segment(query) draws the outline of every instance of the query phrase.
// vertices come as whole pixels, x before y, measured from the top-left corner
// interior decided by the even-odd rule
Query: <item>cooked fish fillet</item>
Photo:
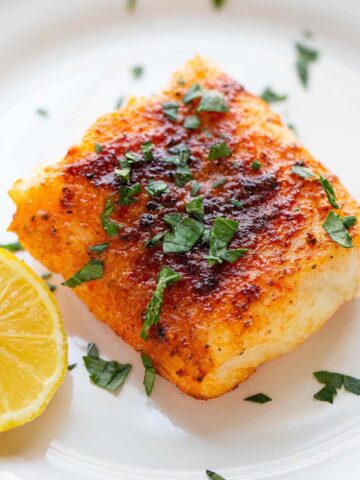
[[[315,160],[264,101],[250,93],[206,60],[196,57],[179,70],[163,93],[154,98],[131,98],[125,107],[102,117],[87,131],[80,145],[70,148],[64,160],[41,170],[31,180],[18,180],[9,192],[17,207],[10,230],[16,233],[26,249],[49,269],[67,279],[89,262],[89,246],[106,242],[110,245],[100,256],[104,262],[103,278],[83,283],[74,290],[99,320],[106,323],[129,344],[150,357],[158,373],[195,398],[210,399],[233,389],[255,372],[259,365],[293,349],[321,327],[345,301],[352,299],[359,290],[360,252],[359,226],[348,228],[353,240],[353,248],[344,248],[333,241],[322,225],[332,207],[320,183],[313,178],[305,179],[291,172],[294,165],[305,166],[329,180],[335,190],[341,216],[359,215],[359,206],[335,176]],[[208,261],[209,245],[200,241],[187,253],[164,253],[161,242],[151,247],[144,245],[154,235],[170,227],[163,222],[164,213],[185,213],[185,203],[190,200],[191,182],[182,187],[175,184],[176,166],[163,160],[178,144],[186,144],[192,155],[188,164],[194,179],[200,184],[205,208],[204,226],[210,228],[215,218],[220,216],[240,222],[229,248],[245,248],[249,251],[233,263],[225,261],[211,266]],[[129,151],[141,155],[141,145],[149,140],[153,145],[153,160],[134,162],[131,183],[139,182],[142,188],[134,204],[117,206],[111,217],[125,226],[112,238],[104,230],[101,219],[106,199],[119,190],[119,179],[114,172],[119,158]],[[181,280],[166,288],[159,322],[150,329],[148,342],[141,338],[144,315],[157,283],[157,275],[165,264],[181,275]],[[196,98],[184,105],[181,97],[195,84],[222,93],[229,108],[227,112],[196,112],[200,99]],[[163,180],[170,186],[170,192],[151,198],[145,189],[149,179]],[[210,147],[218,142],[225,142],[233,154],[214,160],[208,158]],[[196,114],[201,122],[201,128],[185,129],[182,121],[190,114]],[[164,102],[177,102],[181,106],[175,114],[172,119],[162,111]],[[233,199],[243,203],[236,206],[231,203]],[[255,160],[262,164],[256,171]]]

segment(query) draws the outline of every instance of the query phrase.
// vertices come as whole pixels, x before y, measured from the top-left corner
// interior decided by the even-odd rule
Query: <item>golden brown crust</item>
[[[180,389],[195,397],[210,398],[233,388],[255,370],[256,364],[233,374],[234,378],[217,386],[203,387],[203,383],[231,357],[240,354],[244,340],[272,320],[254,315],[257,305],[272,298],[281,298],[286,291],[289,279],[315,268],[338,254],[352,255],[333,243],[321,226],[331,207],[319,183],[305,180],[291,173],[292,166],[299,162],[326,176],[333,184],[344,215],[358,215],[358,206],[337,179],[310,155],[266,103],[248,93],[234,81],[201,59],[196,58],[177,74],[167,90],[155,100],[131,100],[123,110],[102,117],[86,134],[81,146],[71,148],[63,161],[44,170],[38,182],[29,185],[19,182],[10,192],[18,207],[11,228],[34,256],[52,270],[68,278],[89,260],[88,246],[109,240],[111,247],[104,253],[105,274],[102,279],[81,285],[76,291],[98,318],[111,326],[122,338],[136,349],[150,355],[159,373],[178,385]],[[193,157],[189,164],[195,179],[200,182],[205,200],[205,223],[208,227],[218,215],[238,220],[239,228],[230,248],[247,248],[251,251],[235,263],[209,266],[204,256],[208,253],[207,245],[197,245],[189,253],[164,255],[161,247],[145,248],[145,241],[166,227],[162,219],[165,213],[184,212],[184,203],[190,199],[190,186],[177,188],[174,181],[175,167],[162,161],[170,148],[185,142]],[[141,144],[149,139],[154,145],[154,161],[134,166],[133,180],[143,184],[139,201],[129,206],[120,207],[113,216],[125,225],[118,238],[109,239],[101,226],[100,218],[106,197],[117,190],[118,184],[114,172],[119,157],[128,151],[140,152]],[[204,129],[187,131],[182,125],[183,116],[194,113],[198,100],[180,107],[180,120],[175,123],[164,116],[161,105],[164,101],[181,101],[183,94],[194,83],[223,92],[231,109],[226,113],[199,113]],[[162,265],[167,265],[182,274],[182,280],[166,291],[160,322],[151,331],[148,343],[140,339],[144,311],[156,284],[156,277]],[[161,209],[155,209],[144,188],[150,178],[168,182],[172,192],[161,197]],[[212,161],[207,159],[210,146],[224,138],[233,152],[231,158]],[[244,201],[244,209],[236,208],[228,201],[232,198]],[[352,229],[355,246],[359,247],[358,226]],[[253,171],[250,165],[255,159],[261,162],[261,170]],[[212,187],[213,182],[225,177],[226,183],[218,188]],[[103,144],[102,152],[98,154],[93,150],[96,143]]]

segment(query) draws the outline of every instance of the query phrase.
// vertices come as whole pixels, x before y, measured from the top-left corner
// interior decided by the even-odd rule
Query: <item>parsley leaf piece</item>
[[[296,68],[298,75],[303,86],[306,88],[308,87],[309,77],[309,65],[317,60],[319,56],[319,52],[304,45],[297,42],[295,45],[297,53]]]
[[[160,195],[164,193],[168,193],[170,191],[168,186],[167,183],[161,180],[158,181],[154,180],[150,180],[146,188],[145,188],[149,195],[154,196]]]
[[[141,336],[144,340],[148,340],[148,332],[151,327],[157,323],[160,317],[161,310],[163,303],[163,296],[165,289],[181,279],[181,275],[176,272],[170,268],[164,265],[159,273],[157,278],[158,282],[156,288],[148,305],[147,305]]]
[[[83,360],[86,368],[88,370],[91,381],[100,387],[111,391],[115,391],[123,384],[131,369],[131,364],[121,364],[116,361],[107,361],[99,357],[99,351],[95,344],[88,344],[88,352],[86,356],[83,356]]]
[[[101,144],[97,143],[95,145],[95,150],[97,154],[100,154],[102,152],[103,148]]]
[[[330,385],[338,389],[342,387],[344,376],[341,374],[332,372],[324,371],[318,371],[313,373],[315,377],[319,382],[323,384]]]
[[[67,368],[68,371],[70,371],[74,369],[77,365],[77,363],[72,363],[74,364],[69,364]]]
[[[227,250],[227,246],[231,241],[236,233],[238,226],[238,222],[222,217],[217,217],[214,221],[213,225],[210,231],[209,242],[210,245],[209,250],[208,262],[212,265],[216,263],[222,263],[224,260],[232,263],[249,250],[245,249],[241,249]]]
[[[345,227],[343,223],[342,219],[338,214],[333,211],[330,211],[325,220],[322,226],[329,235],[334,242],[345,248],[352,248],[353,246],[352,238]]]
[[[170,120],[175,121],[178,119],[178,113],[180,105],[176,102],[166,102],[162,104],[163,112]]]
[[[122,181],[125,182],[130,182],[131,168],[129,165],[129,167],[125,167],[121,169],[115,168],[115,173],[118,178]]]
[[[219,9],[223,7],[226,3],[226,0],[212,0],[213,7],[217,9]]]
[[[208,156],[209,160],[216,160],[220,158],[229,158],[232,154],[232,152],[225,142],[218,142],[210,147],[209,153]]]
[[[175,182],[178,187],[182,187],[186,185],[186,184],[193,179],[192,174],[190,168],[186,165],[178,165],[176,171]]]
[[[204,230],[203,224],[193,219],[183,216],[174,218],[174,215],[165,215],[164,220],[172,226],[172,230],[165,233],[163,244],[163,251],[165,254],[174,253],[184,253],[190,251],[201,237]]]
[[[241,208],[245,207],[244,206],[244,201],[242,200],[230,199],[229,202],[236,207]]]
[[[137,162],[141,161],[141,157],[137,154],[133,152],[126,152],[125,155],[125,159],[120,159],[119,161],[122,168],[128,167],[130,165]]]
[[[48,111],[43,108],[38,108],[36,111],[36,112],[39,116],[46,117],[48,116]]]
[[[103,277],[104,271],[104,266],[103,261],[95,259],[90,259],[90,261],[82,267],[82,268],[66,281],[62,284],[64,285],[73,288],[86,282],[99,279]]]
[[[16,242],[4,244],[1,244],[0,247],[1,248],[5,249],[11,252],[16,252],[24,250],[24,249],[20,242],[16,241]]]
[[[200,191],[201,187],[199,183],[197,181],[193,181],[191,185],[191,190],[190,194],[192,197],[196,197]]]
[[[304,166],[297,165],[293,165],[292,169],[292,173],[293,173],[299,176],[304,179],[309,179],[313,177],[315,177],[314,173],[308,168]]]
[[[331,184],[326,178],[322,177],[322,175],[319,175],[319,181],[323,188],[325,192],[330,204],[336,209],[339,209],[339,206],[336,201],[336,195],[332,185]]]
[[[146,242],[145,246],[148,247],[157,246],[161,240],[164,236],[166,232],[160,232],[154,236]]]
[[[225,184],[227,180],[224,178],[222,178],[212,183],[212,188],[216,188],[220,187]]]
[[[183,126],[188,129],[198,129],[201,125],[201,123],[199,117],[195,115],[190,115],[185,118]]]
[[[189,214],[197,220],[199,221],[203,221],[204,217],[204,200],[202,196],[194,197],[191,201],[186,204],[186,210],[188,214]]]
[[[203,91],[200,85],[198,84],[193,84],[185,94],[183,97],[183,101],[186,105],[187,104],[191,102],[195,99],[202,97]]]
[[[133,78],[138,79],[142,77],[144,73],[144,67],[140,65],[137,65],[132,67],[131,71]]]
[[[261,167],[261,163],[258,161],[256,160],[251,163],[251,169],[255,171],[259,170]]]
[[[283,94],[279,94],[274,91],[271,87],[266,87],[260,96],[264,101],[268,103],[272,103],[284,101],[287,99],[287,95]]]
[[[244,398],[246,399],[243,400],[256,403],[263,404],[273,400],[270,397],[265,394],[261,393]]]
[[[152,148],[153,150],[153,145],[151,141],[146,141],[141,145],[141,149],[143,154],[143,160],[147,162],[153,160],[153,155]]]
[[[332,404],[334,400],[334,398],[337,394],[337,390],[334,386],[330,385],[325,385],[322,389],[313,395],[313,398],[317,400],[327,402]]]
[[[109,243],[99,243],[101,244],[97,244],[90,246],[89,246],[88,250],[89,252],[102,253],[109,247]]]
[[[225,480],[225,478],[214,472],[209,470],[206,470],[206,473],[209,479],[212,480]],[[217,3],[219,3],[219,0],[214,0],[214,4]]]
[[[356,395],[360,395],[360,379],[355,378],[350,376],[344,375],[343,378],[343,385],[345,389],[345,390]]]
[[[348,216],[346,217],[342,217],[342,221],[345,228],[347,229],[353,227],[357,222],[357,218],[354,216]]]
[[[215,90],[205,90],[203,93],[202,98],[197,109],[198,112],[227,112],[229,109],[225,99],[222,93]]]
[[[129,205],[139,200],[133,196],[141,192],[141,185],[138,183],[135,184],[131,186],[121,185],[119,189],[120,196],[119,200],[119,204],[122,205]]]
[[[179,213],[176,213],[172,214],[165,214],[163,220],[169,225],[173,228],[175,228],[180,221],[182,217],[183,216]]]
[[[156,371],[153,365],[151,360],[147,355],[142,353],[141,356],[142,362],[145,368],[145,373],[143,383],[147,395],[150,396],[151,392],[152,392],[155,380],[156,375]]]
[[[111,197],[108,197],[105,202],[104,208],[101,217],[101,222],[104,229],[107,234],[111,237],[113,237],[117,235],[120,229],[123,225],[111,219],[110,216],[115,211],[117,204],[113,201]]]

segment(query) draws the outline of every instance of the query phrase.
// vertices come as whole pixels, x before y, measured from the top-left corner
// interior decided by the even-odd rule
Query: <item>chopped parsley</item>
[[[346,375],[338,373],[325,371],[318,371],[314,373],[315,378],[321,383],[325,385],[321,390],[314,394],[314,398],[317,400],[324,401],[329,403],[333,403],[334,398],[336,395],[338,390],[343,386],[345,390],[356,395],[360,395],[360,379]]]
[[[191,102],[195,99],[200,98],[202,97],[203,91],[200,85],[198,84],[193,84],[185,94],[183,98],[183,102],[186,104],[190,103]]]
[[[132,67],[131,71],[133,78],[138,79],[142,77],[144,73],[144,67],[140,65],[137,65]]]
[[[131,186],[121,185],[119,189],[119,193],[120,195],[119,200],[119,204],[122,205],[129,205],[139,200],[133,196],[137,195],[141,190],[141,186],[139,183],[135,183],[135,184]]]
[[[145,370],[145,373],[143,383],[145,390],[147,395],[150,396],[151,392],[152,392],[155,380],[156,374],[155,368],[154,368],[151,360],[147,355],[142,353],[141,356],[142,362],[144,366]]]
[[[204,200],[202,196],[194,197],[191,201],[186,204],[186,209],[187,213],[199,221],[203,221],[204,217]]]
[[[77,365],[77,363],[72,363],[74,364],[69,364],[67,368],[68,371],[70,371],[74,369]]]
[[[322,177],[322,175],[319,175],[319,181],[323,188],[325,192],[330,204],[336,209],[339,209],[339,206],[336,201],[336,195],[332,185],[331,184],[326,178]]]
[[[153,160],[153,145],[151,141],[147,141],[143,143],[142,142],[141,148],[143,155],[143,160],[147,162]]]
[[[100,154],[102,152],[103,148],[101,144],[97,143],[95,145],[95,150],[97,154]]]
[[[98,253],[102,253],[109,247],[109,243],[99,243],[101,244],[97,244],[90,246],[89,246],[88,250],[89,252]]]
[[[279,94],[275,92],[272,88],[268,87],[266,87],[260,96],[265,102],[270,103],[281,102],[286,100],[287,99],[287,95],[283,94]]]
[[[84,364],[89,373],[90,378],[93,383],[100,387],[111,391],[115,391],[123,384],[131,369],[131,364],[121,364],[116,361],[108,361],[99,357],[99,352],[95,344],[89,344],[87,355],[83,357]]]
[[[241,208],[245,207],[244,206],[244,201],[242,200],[230,199],[229,202],[236,207]]]
[[[198,129],[201,125],[201,123],[199,117],[195,115],[190,115],[185,118],[183,126],[188,129]]]
[[[164,221],[170,225],[172,230],[165,233],[163,244],[163,251],[165,254],[174,253],[184,253],[190,251],[201,237],[204,230],[203,224],[195,220],[180,214],[166,214],[164,217]]]
[[[24,250],[24,249],[20,242],[17,241],[15,242],[5,244],[1,244],[0,247],[14,253],[15,252],[21,251]]]
[[[123,182],[129,182],[130,180],[131,171],[131,167],[129,166],[119,169],[117,168],[115,168],[115,173],[118,178]]]
[[[227,247],[236,233],[238,226],[238,222],[222,217],[217,217],[214,221],[213,225],[210,231],[209,242],[209,255],[207,258],[209,264],[222,263],[222,261],[234,262],[248,251],[248,249],[238,249],[228,250]]]
[[[176,102],[167,102],[162,104],[163,113],[167,116],[170,120],[175,121],[178,119],[178,113],[180,105]]]
[[[169,157],[164,157],[163,161],[170,163],[172,163],[177,166],[176,171],[175,182],[178,187],[184,187],[188,182],[192,180],[192,174],[190,169],[187,164],[187,163],[190,158],[190,153],[186,146],[182,145],[182,144],[172,151],[176,154]]]
[[[146,188],[145,188],[149,195],[154,196],[160,195],[164,193],[168,193],[170,191],[167,183],[161,180],[155,181],[157,180],[150,180]]]
[[[261,167],[261,163],[257,160],[256,160],[251,163],[251,169],[255,171],[259,170]]]
[[[329,235],[334,242],[345,248],[352,248],[353,246],[352,237],[348,232],[347,228],[344,224],[342,217],[333,211],[330,211],[327,216],[322,226]],[[344,217],[346,223],[349,217]]]
[[[308,168],[304,166],[296,165],[295,164],[292,168],[292,173],[293,173],[299,176],[304,179],[309,179],[313,177],[315,177],[314,173]]]
[[[246,399],[243,400],[256,403],[263,404],[273,400],[270,397],[265,394],[261,393],[244,398]]]
[[[206,470],[206,473],[209,479],[212,480],[225,480],[225,478],[214,472],[209,470]],[[214,2],[215,4],[215,1]]]
[[[192,174],[190,168],[186,165],[179,165],[176,170],[176,185],[180,187],[181,187],[185,186],[188,182],[192,180]]]
[[[204,90],[201,100],[197,109],[198,112],[227,112],[229,109],[225,99],[222,93],[215,90]]]
[[[357,218],[354,216],[349,216],[345,217],[341,217],[343,218],[341,219],[345,228],[350,228],[356,225],[357,221]]]
[[[166,288],[172,285],[181,279],[181,275],[176,272],[170,268],[164,265],[158,275],[158,280],[156,288],[148,305],[147,306],[144,319],[143,327],[141,332],[141,336],[144,340],[148,340],[148,333],[150,328],[157,323],[160,317],[161,310],[163,303],[163,298],[164,292]]]
[[[160,242],[164,236],[166,232],[164,231],[165,232],[160,232],[147,241],[145,245],[147,247],[157,246]]]
[[[46,117],[48,116],[48,111],[42,108],[38,108],[36,111],[36,112],[39,116]]]
[[[231,150],[225,142],[218,142],[210,147],[209,153],[208,156],[209,160],[216,160],[222,158],[228,158],[232,155],[232,151]]]
[[[111,197],[108,197],[105,202],[104,208],[101,217],[101,222],[104,229],[107,234],[111,237],[113,237],[117,235],[120,229],[124,226],[116,221],[111,219],[110,217],[114,212],[118,204],[114,202]]]
[[[191,185],[191,190],[190,195],[193,197],[197,196],[200,191],[201,187],[199,183],[197,181],[193,181]]]
[[[212,183],[212,188],[216,188],[220,187],[225,184],[227,180],[224,178],[222,178]]]
[[[319,59],[319,52],[316,50],[299,43],[296,43],[295,46],[297,54],[296,67],[297,72],[302,85],[306,88],[308,87],[309,79],[309,65]]]
[[[104,266],[103,261],[95,259],[90,259],[90,261],[82,267],[82,268],[66,281],[62,284],[64,285],[73,288],[78,286],[86,282],[99,279],[103,277],[104,271]]]

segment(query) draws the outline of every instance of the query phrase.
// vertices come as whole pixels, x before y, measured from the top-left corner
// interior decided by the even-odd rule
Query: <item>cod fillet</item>
[[[169,85],[160,95],[150,98],[131,98],[123,108],[100,118],[85,134],[81,144],[70,148],[62,161],[38,171],[30,180],[18,180],[9,192],[17,208],[10,228],[29,252],[49,269],[69,279],[93,258],[103,265],[103,277],[78,284],[73,290],[99,320],[107,324],[133,348],[148,355],[159,374],[175,384],[183,392],[198,399],[211,399],[232,390],[254,373],[259,365],[293,349],[321,327],[343,303],[357,295],[359,289],[360,251],[359,228],[353,216],[359,216],[359,206],[335,176],[314,159],[266,102],[253,95],[206,60],[196,57],[175,73]],[[157,276],[165,265],[182,277],[164,290],[160,317],[149,330],[147,340],[141,337],[146,310],[157,285]],[[191,245],[188,251],[166,251],[164,234],[178,228],[163,220],[169,216],[173,219],[192,219],[203,232],[194,244],[179,230],[176,235],[181,250],[187,242]],[[238,222],[235,234],[209,256],[209,233],[217,217]],[[196,209],[187,209],[185,204],[200,196]],[[104,251],[96,252],[91,246],[105,244]],[[330,235],[322,225],[328,217]]]

